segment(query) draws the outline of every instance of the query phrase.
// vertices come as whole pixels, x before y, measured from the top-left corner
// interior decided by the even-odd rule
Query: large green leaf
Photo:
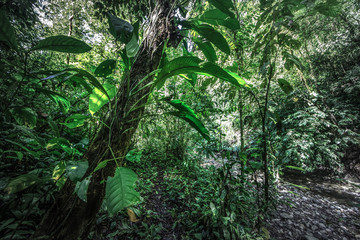
[[[17,41],[14,29],[10,23],[8,18],[6,15],[5,11],[1,10],[0,13],[0,41],[4,42],[6,44],[10,47],[16,49],[17,49]]]
[[[87,169],[89,165],[87,161],[84,161],[80,162],[73,162],[67,165],[66,168],[66,172],[71,181],[75,182],[80,181],[85,174]]]
[[[164,84],[166,79],[176,75],[187,74],[200,74],[202,75],[216,77],[220,79],[230,83],[237,87],[247,86],[244,80],[239,76],[235,73],[226,70],[226,71],[214,63],[206,62],[200,65],[201,60],[196,57],[187,56],[185,57],[180,57],[173,60],[167,63],[166,64],[158,76],[155,84],[159,90]]]
[[[195,129],[206,139],[208,140],[210,139],[207,130],[200,120],[198,118],[194,111],[186,104],[180,100],[173,100],[169,101],[165,101],[171,105],[175,108],[179,110],[178,112],[170,112],[170,114],[180,118],[186,121]]]
[[[245,81],[239,76],[237,74],[226,70],[226,71],[217,65],[209,62],[207,62],[202,65],[202,71],[198,73],[203,74],[207,74],[211,76],[213,76],[230,83],[237,87],[241,87],[241,86],[245,85]]]
[[[105,84],[101,86],[106,90],[108,97],[101,91],[97,88],[94,88],[92,93],[89,98],[89,110],[92,115],[102,108],[102,106],[109,102],[109,97],[111,99],[115,96],[116,92],[116,89],[114,85],[109,84]]]
[[[197,118],[197,117],[194,111],[186,104],[180,100],[170,100],[172,101],[167,101],[168,103],[177,109],[181,112],[183,112],[193,116]]]
[[[71,37],[62,35],[57,35],[59,36],[52,36],[42,40],[37,43],[31,50],[50,50],[59,52],[70,53],[83,53],[91,50],[91,47],[82,41],[76,39]]]
[[[25,125],[31,128],[35,127],[36,126],[37,118],[36,114],[32,109],[23,107],[16,107],[10,110],[10,111],[16,122],[20,125]]]
[[[217,60],[217,56],[215,51],[211,43],[208,41],[200,39],[194,39],[194,41],[197,45],[199,48],[203,53],[210,63],[211,62],[216,62]]]
[[[136,203],[140,200],[140,195],[135,189],[135,183],[137,180],[137,175],[130,169],[123,167],[121,167],[116,169],[114,177],[108,177],[106,184],[106,195],[105,197],[107,209],[110,214],[113,215],[117,213],[123,209],[132,205]]]
[[[99,81],[91,74],[85,70],[77,68],[70,68],[65,70],[69,71],[73,71],[78,72],[79,76],[87,78],[90,83],[100,91],[105,94],[109,99],[110,97],[105,89]]]
[[[109,59],[100,63],[96,69],[95,70],[94,74],[97,76],[102,77],[106,77],[112,73],[116,66],[116,60]]]
[[[235,16],[235,14],[231,11],[229,10],[233,10],[235,9],[233,4],[232,0],[208,0],[208,2],[209,2],[221,11],[223,12],[232,18],[236,17]]]
[[[219,25],[224,26],[232,30],[236,30],[240,29],[240,25],[237,19],[229,17],[228,15],[217,9],[212,9],[210,10],[209,10],[200,16],[198,19],[199,20],[203,22],[209,23],[209,24],[218,26]]]
[[[88,187],[90,183],[91,179],[91,176],[88,177],[83,180],[77,182],[74,190],[79,198],[85,202],[87,202],[87,193]]]
[[[293,91],[293,87],[291,86],[289,82],[284,79],[278,79],[278,83],[280,87],[283,91],[284,93],[289,94]]]
[[[177,58],[169,62],[166,62],[164,66],[161,71],[157,77],[157,81],[156,85],[159,90],[164,84],[166,79],[179,74],[191,73],[192,72],[188,70],[191,69],[195,72],[195,70],[199,68],[199,63],[203,61],[202,60],[196,57],[192,56],[184,56]]]
[[[230,48],[226,40],[223,36],[222,34],[221,34],[217,31],[211,26],[206,24],[194,25],[193,23],[192,28],[193,29],[197,32],[203,37],[210,41],[212,43],[219,49],[225,53],[228,54],[230,54]]]
[[[111,14],[108,14],[109,26],[109,32],[118,40],[123,43],[127,44],[131,39],[133,35],[134,28],[131,24],[126,21],[119,18]]]
[[[92,92],[92,88],[91,87],[82,76],[82,75],[77,73],[77,74],[71,76],[67,81],[74,82],[72,83],[77,83],[81,85],[90,93]]]
[[[199,119],[195,116],[186,112],[182,112],[178,111],[180,112],[170,112],[171,115],[178,117],[186,121],[187,122],[196,130],[207,140],[210,140],[207,129],[205,127]]]
[[[9,193],[7,194],[11,194],[19,192],[32,186],[37,183],[41,182],[41,179],[35,175],[33,174],[26,174],[19,176],[11,180],[7,186],[6,185],[5,191]]]
[[[67,126],[65,127],[67,127],[71,129],[79,127],[84,125],[85,120],[89,118],[89,116],[87,116],[80,114],[75,114],[66,118],[65,122],[60,124]]]
[[[135,33],[133,33],[132,36],[131,40],[126,44],[126,49],[127,57],[131,58],[136,56],[137,53],[139,49],[139,46],[137,38]]]

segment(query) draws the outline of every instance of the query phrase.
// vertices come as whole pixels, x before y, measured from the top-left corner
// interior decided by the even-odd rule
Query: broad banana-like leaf
[[[207,130],[200,120],[195,116],[186,112],[170,112],[171,115],[178,117],[186,121],[187,122],[196,130],[207,140],[209,141],[210,139],[209,135]]]
[[[91,47],[84,42],[68,36],[59,35],[57,36],[52,36],[42,40],[37,43],[31,50],[50,50],[59,52],[70,53],[84,53],[91,50]]]
[[[226,70],[226,71],[217,65],[213,63],[207,62],[200,64],[201,60],[199,58],[191,56],[183,56],[166,63],[158,76],[156,81],[155,85],[159,90],[164,84],[166,79],[176,75],[185,74],[198,74],[220,78],[220,79],[230,83],[237,87],[247,86],[246,85],[245,81],[239,76],[235,73]]]
[[[216,62],[217,60],[217,56],[215,51],[212,45],[209,41],[200,39],[194,39],[195,44],[196,44],[203,53],[209,62]]]
[[[221,34],[217,31],[211,26],[206,24],[194,25],[193,23],[192,28],[193,29],[197,32],[203,37],[210,41],[212,43],[219,49],[225,53],[229,55],[230,53],[230,48],[226,40],[223,36],[222,34]]]
[[[95,87],[97,88],[103,93],[110,99],[110,98],[107,92],[100,82],[91,74],[85,70],[77,68],[68,68],[70,69],[66,69],[66,71],[74,71],[78,73],[79,75],[79,76],[87,78],[90,83]]]
[[[92,115],[94,115],[97,111],[101,109],[102,105],[103,106],[110,101],[108,100],[111,99],[115,96],[116,92],[116,89],[114,85],[108,84],[102,84],[103,88],[106,90],[108,98],[102,91],[101,91],[97,88],[95,88],[89,98],[89,110]]]
[[[108,177],[106,184],[106,190],[105,199],[108,212],[112,215],[116,214],[123,209],[132,205],[136,203],[140,200],[140,195],[135,189],[135,183],[137,180],[137,176],[130,168],[120,167],[116,169],[114,177]]]
[[[177,109],[181,112],[183,112],[193,116],[197,118],[197,116],[193,110],[186,104],[180,100],[170,100],[172,101],[167,101],[167,103],[168,103]]]
[[[176,112],[170,112],[170,114],[180,118],[186,121],[203,136],[206,140],[210,140],[208,131],[207,130],[203,124],[199,119],[195,113],[188,105],[183,102],[179,100],[173,100],[169,101],[165,101],[180,111]]]

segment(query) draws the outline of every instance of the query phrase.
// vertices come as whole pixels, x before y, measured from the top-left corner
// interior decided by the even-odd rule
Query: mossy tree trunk
[[[128,78],[123,81],[118,92],[111,111],[104,120],[104,124],[100,129],[83,158],[89,162],[89,167],[84,177],[92,175],[87,194],[87,202],[80,200],[74,192],[75,184],[68,180],[62,190],[58,193],[54,203],[44,217],[32,239],[57,239],[61,240],[65,239],[69,240],[86,239],[93,225],[104,198],[105,194],[105,184],[103,180],[106,180],[108,176],[112,176],[116,167],[115,161],[110,161],[106,167],[93,173],[93,171],[101,161],[114,158],[123,159],[128,150],[132,138],[137,128],[144,111],[145,106],[151,89],[147,87],[135,94],[131,96],[131,91],[134,92],[134,88],[139,89],[153,80],[151,77],[139,84],[139,81],[158,67],[160,61],[165,40],[170,39],[170,35],[173,28],[171,19],[173,15],[171,5],[171,0],[160,0],[149,18],[151,21],[142,45],[130,72]],[[135,106],[139,106],[133,111],[128,111]]]

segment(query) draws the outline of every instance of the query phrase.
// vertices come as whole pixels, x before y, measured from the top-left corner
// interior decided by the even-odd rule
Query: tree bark
[[[108,176],[112,176],[116,167],[115,161],[109,161],[106,167],[93,173],[93,171],[100,162],[107,159],[123,159],[127,152],[133,135],[143,114],[151,87],[146,87],[134,95],[131,94],[134,90],[139,89],[153,80],[151,77],[139,84],[139,81],[158,67],[162,54],[163,47],[166,40],[170,38],[170,33],[173,28],[172,23],[173,12],[169,0],[160,0],[149,17],[150,21],[149,27],[139,52],[133,65],[128,77],[122,82],[112,107],[97,135],[90,145],[88,151],[84,154],[84,158],[89,162],[89,167],[84,177],[91,176],[91,181],[88,188],[87,197],[87,202],[80,200],[74,192],[75,184],[68,180],[62,190],[58,193],[54,203],[44,217],[32,239],[57,239],[61,240],[65,239],[69,240],[86,239],[93,225],[104,198],[105,194],[105,185],[104,181]],[[135,111],[128,111],[135,106],[139,106]]]

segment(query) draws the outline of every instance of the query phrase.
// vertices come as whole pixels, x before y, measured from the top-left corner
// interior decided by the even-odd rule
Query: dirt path
[[[172,207],[167,203],[166,198],[166,192],[164,188],[163,181],[164,171],[159,169],[158,171],[158,175],[154,184],[153,190],[151,195],[150,195],[146,204],[146,208],[150,210],[158,215],[157,222],[153,222],[153,224],[159,225],[159,221],[162,227],[159,233],[162,240],[167,240],[180,239],[181,233],[177,231],[175,231],[172,227],[175,221],[169,211]],[[154,221],[156,220],[151,220]]]
[[[345,240],[356,239],[360,240],[360,188],[353,185],[324,179],[320,179],[316,176],[308,176],[296,174],[296,176],[292,175],[285,176],[282,182],[279,186],[279,193],[282,203],[277,207],[277,211],[273,212],[271,219],[266,223],[272,239],[304,239],[309,240],[324,239],[340,239]],[[302,189],[290,184],[303,185],[309,189]]]

